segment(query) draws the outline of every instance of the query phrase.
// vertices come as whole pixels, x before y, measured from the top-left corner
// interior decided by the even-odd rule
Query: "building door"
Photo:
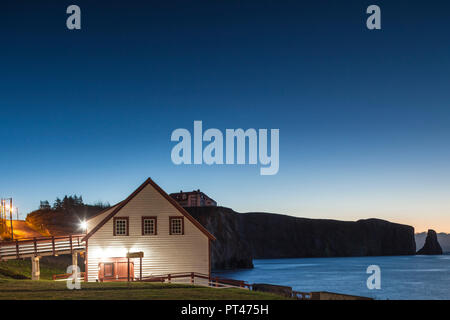
[[[103,261],[99,263],[99,273],[98,278],[100,282],[107,281],[128,281],[128,263],[127,258],[108,258]],[[134,277],[134,264],[131,260],[129,266],[130,277],[130,281],[133,281]]]
[[[104,278],[105,277],[113,277],[114,275],[114,263],[105,263],[103,267]]]
[[[117,268],[116,279],[118,280],[122,280],[126,281],[128,278],[128,267],[127,262],[117,262]],[[130,280],[133,280],[134,276],[134,263],[130,261]]]

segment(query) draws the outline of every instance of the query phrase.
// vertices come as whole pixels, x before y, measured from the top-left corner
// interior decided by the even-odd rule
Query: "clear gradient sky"
[[[23,214],[37,208],[40,200],[53,200],[66,194],[81,194],[86,202],[108,201],[112,204],[122,200],[150,175],[167,192],[200,188],[223,205],[239,211],[266,211],[306,217],[348,220],[375,217],[412,225],[420,232],[429,228],[450,233],[450,6],[448,1],[214,1],[11,1],[2,2],[0,9],[0,46],[1,170],[0,197],[13,197]],[[276,176],[260,176],[258,166],[175,166],[171,161],[171,133],[176,127],[192,130],[193,120],[202,120],[204,128],[280,128],[280,170]],[[365,28],[366,7],[377,3],[382,9],[382,31],[370,31]],[[80,5],[82,13],[82,31],[66,30],[66,7],[71,4]]]

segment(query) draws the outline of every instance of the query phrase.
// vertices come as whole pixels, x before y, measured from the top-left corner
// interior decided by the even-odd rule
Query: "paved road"
[[[13,220],[14,239],[21,239],[26,238],[41,237],[42,235],[38,232],[28,226],[28,225],[25,221],[17,220]],[[10,221],[7,222],[8,231],[9,231],[10,225]]]

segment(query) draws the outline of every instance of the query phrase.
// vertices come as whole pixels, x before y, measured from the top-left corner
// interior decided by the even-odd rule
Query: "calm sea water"
[[[365,296],[380,299],[450,299],[450,254],[440,256],[410,256],[376,257],[321,258],[281,259],[268,259],[254,260],[254,269],[215,272],[214,275],[235,279],[244,280],[250,283],[267,283],[291,286],[294,290],[306,292],[317,291],[327,291]],[[369,290],[366,285],[367,279],[370,275],[365,272],[369,265],[378,265],[381,270],[381,289]]]

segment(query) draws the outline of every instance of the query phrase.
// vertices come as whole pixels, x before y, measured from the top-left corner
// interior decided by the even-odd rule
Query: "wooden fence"
[[[171,283],[179,279],[188,279],[187,283],[195,284],[197,279],[199,279],[206,283],[210,286],[217,287],[222,287],[229,286],[243,288],[251,288],[251,285],[245,282],[245,281],[215,277],[209,277],[208,275],[194,272],[188,273],[174,273],[162,275],[155,275],[142,277],[142,279],[135,281],[150,282],[166,282]]]
[[[85,244],[81,239],[86,235],[82,234],[77,235],[44,237],[0,242],[0,260],[18,259],[23,258],[37,256],[44,256],[64,254],[71,254],[75,252],[84,251],[85,249]]]
[[[61,280],[66,279],[73,275],[74,274],[67,273],[65,274],[57,274],[52,276],[52,279],[55,280]],[[80,278],[84,279],[85,273],[86,272],[79,272],[78,274],[78,278]]]

